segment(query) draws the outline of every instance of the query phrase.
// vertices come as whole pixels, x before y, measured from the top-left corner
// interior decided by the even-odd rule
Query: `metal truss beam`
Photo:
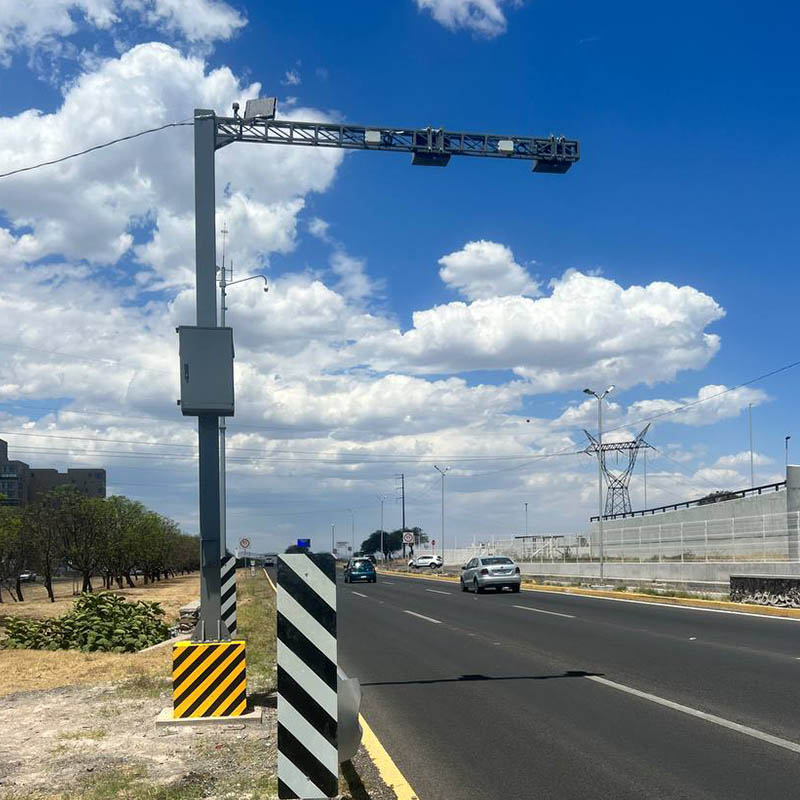
[[[363,126],[289,120],[247,119],[240,117],[215,117],[216,123],[215,148],[219,149],[237,141],[344,149],[405,152],[413,154],[416,162],[431,165],[445,165],[450,156],[471,156],[534,161],[534,171],[563,173],[580,158],[579,141],[552,136],[544,138],[538,137],[457,132],[429,127],[420,129]]]
[[[601,466],[608,488],[605,505],[605,516],[619,514],[632,513],[629,489],[630,478],[634,469],[639,449],[652,447],[643,440],[649,429],[650,423],[637,436],[635,440],[626,442],[613,442],[600,444],[588,431],[584,430],[591,443],[584,452],[591,454],[600,452]],[[610,452],[627,452],[627,463],[621,471],[615,473],[607,464],[606,455]]]

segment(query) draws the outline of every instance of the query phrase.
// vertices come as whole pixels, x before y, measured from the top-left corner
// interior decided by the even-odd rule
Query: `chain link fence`
[[[604,561],[609,562],[632,563],[753,562],[794,562],[800,560],[798,541],[800,533],[800,512],[785,513],[678,523],[654,523],[650,521],[640,526],[613,527],[613,522],[604,525]],[[445,560],[449,563],[463,563],[475,556],[500,554],[509,556],[522,563],[573,563],[599,561],[599,542],[588,534],[559,533],[509,537],[489,537],[466,548],[448,549]]]

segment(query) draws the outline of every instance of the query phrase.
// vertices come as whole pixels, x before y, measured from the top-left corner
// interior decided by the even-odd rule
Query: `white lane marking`
[[[573,619],[576,617],[573,615],[565,614],[557,612],[548,611],[541,609],[530,607],[517,605],[513,605],[514,608],[545,614]]]
[[[409,610],[404,610],[404,614],[405,613],[436,624],[441,624],[441,621],[432,618]]]
[[[691,641],[695,641],[697,637],[689,637],[690,642]]]
[[[387,585],[394,585],[394,582],[392,581],[388,581],[384,580],[381,582]]]
[[[750,727],[659,697],[598,676],[585,676],[590,680],[615,689],[704,720],[725,728],[738,732],[800,754],[800,744],[768,734]]]
[[[425,589],[426,592],[442,594],[443,595],[449,595],[452,593],[448,592],[439,590],[431,589]]]
[[[698,607],[621,598],[617,598],[567,593],[555,593],[539,589],[522,588],[523,591],[543,593],[551,596],[558,595],[566,597],[636,604],[677,610],[705,612],[738,615],[763,620],[780,620],[796,622],[800,622],[800,617],[791,617],[775,616],[758,613],[711,608],[704,608]]]
[[[358,596],[363,598],[367,598],[368,596],[359,592],[352,590],[351,589],[351,593]]]

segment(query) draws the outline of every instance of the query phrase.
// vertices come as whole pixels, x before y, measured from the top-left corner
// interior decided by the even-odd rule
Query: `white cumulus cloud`
[[[132,21],[158,28],[192,42],[210,42],[230,39],[246,22],[246,18],[223,0],[24,0],[0,0],[0,64],[8,64],[14,53],[19,50],[33,51],[37,47],[57,48],[63,44],[63,40],[83,28],[110,31],[128,18]]]
[[[477,35],[492,38],[504,33],[507,27],[507,21],[502,6],[517,7],[521,5],[520,0],[415,0],[418,9],[430,12],[434,19],[445,27],[452,30],[463,28],[471,31]]]
[[[689,286],[680,287],[664,282],[625,288],[610,279],[570,271],[551,285],[551,295],[533,299],[520,296],[495,297],[467,303],[456,302],[413,313],[413,327],[405,332],[395,329],[366,338],[354,347],[354,355],[381,370],[400,368],[420,374],[505,369],[529,380],[535,391],[555,391],[579,388],[598,381],[625,386],[671,379],[681,370],[702,368],[719,349],[719,337],[705,329],[725,313],[713,298]]]
[[[539,294],[539,287],[524,267],[515,262],[513,253],[509,247],[490,241],[481,240],[468,242],[462,249],[443,256],[438,260],[441,267],[439,274],[444,283],[457,291],[470,300],[517,294],[532,296]]]

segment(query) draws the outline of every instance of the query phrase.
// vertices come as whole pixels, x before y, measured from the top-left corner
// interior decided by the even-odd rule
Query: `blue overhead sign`
[[[297,538],[297,546],[302,548],[306,548],[310,549],[311,545],[311,539],[305,539]]]

